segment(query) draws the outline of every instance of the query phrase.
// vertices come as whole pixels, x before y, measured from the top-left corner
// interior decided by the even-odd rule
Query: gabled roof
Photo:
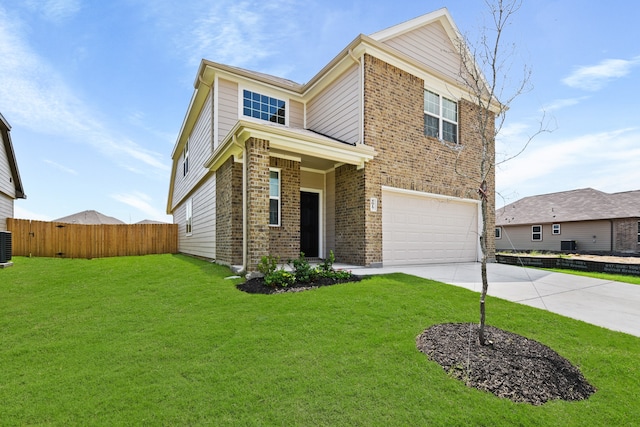
[[[116,218],[108,216],[94,210],[88,210],[80,212],[57,219],[52,222],[59,222],[71,224],[125,224],[124,222]]]
[[[416,59],[408,52],[394,48],[390,41],[418,28],[438,23],[442,25],[450,44],[444,49],[449,49],[464,41],[460,35],[447,9],[443,8],[368,36],[360,34],[314,76],[307,83],[301,84],[282,78],[202,59],[194,83],[194,91],[180,129],[172,154],[172,167],[167,205],[167,213],[171,213],[173,202],[174,182],[178,167],[179,157],[217,77],[260,84],[289,93],[291,98],[304,103],[313,98],[332,83],[355,64],[360,63],[365,54],[373,56],[422,79],[441,82],[438,90],[445,91],[455,97],[464,98],[476,103],[475,96],[469,94],[469,88],[463,84],[458,76]],[[496,102],[490,102],[489,108],[499,111]],[[474,69],[479,70],[477,64],[471,64]],[[466,56],[473,61],[473,56]]]
[[[23,189],[21,180],[10,135],[11,126],[8,123],[2,114],[0,112],[0,136],[4,144],[5,152],[7,153],[9,165],[13,183],[15,188],[15,198],[27,199]]]
[[[496,226],[554,223],[595,220],[629,218],[640,218],[640,190],[610,194],[590,188],[527,197],[496,210]]]

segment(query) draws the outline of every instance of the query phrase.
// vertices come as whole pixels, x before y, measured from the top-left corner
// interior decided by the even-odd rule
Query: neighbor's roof
[[[527,197],[496,210],[496,225],[500,226],[511,225],[538,224],[625,218],[640,218],[640,190],[616,193],[606,193],[590,188]]]
[[[22,184],[12,143],[10,133],[11,127],[2,114],[0,112],[0,137],[4,144],[5,151],[7,154],[11,175],[15,189],[15,198],[27,199],[23,189]]]
[[[73,224],[125,224],[124,222],[116,218],[108,216],[94,210],[87,210],[54,220],[53,222],[59,222]]]

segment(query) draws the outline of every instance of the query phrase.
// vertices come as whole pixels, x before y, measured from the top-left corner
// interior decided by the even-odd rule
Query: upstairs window
[[[183,151],[183,176],[186,176],[189,170],[189,141],[187,138],[187,142],[185,144]]]
[[[457,103],[428,90],[424,90],[424,129],[425,135],[437,138],[454,144],[458,144],[458,118]]]
[[[245,116],[280,124],[285,125],[285,109],[286,105],[285,101],[247,90],[243,90],[243,115]]]
[[[553,224],[552,227],[552,234],[555,235],[560,235],[561,233],[561,229],[560,224]]]
[[[532,231],[532,241],[542,241],[542,226],[540,225],[533,225],[531,229]]]

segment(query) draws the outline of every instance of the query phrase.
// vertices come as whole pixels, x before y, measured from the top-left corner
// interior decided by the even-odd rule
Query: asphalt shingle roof
[[[125,224],[124,222],[116,218],[108,216],[94,210],[88,210],[80,212],[54,220],[54,222],[59,222],[73,224]]]
[[[510,225],[542,223],[552,223],[595,220],[640,217],[640,190],[616,193],[606,193],[590,188],[527,197],[496,210],[496,226]]]

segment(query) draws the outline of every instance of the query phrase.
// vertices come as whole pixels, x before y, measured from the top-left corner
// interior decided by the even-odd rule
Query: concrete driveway
[[[539,270],[503,264],[492,263],[487,265],[489,284],[488,294],[492,296],[546,310],[613,330],[623,332],[640,337],[640,285],[636,285]],[[481,263],[460,263],[398,267],[370,268],[349,268],[354,274],[365,275],[399,272],[463,287],[477,292],[481,292]]]

